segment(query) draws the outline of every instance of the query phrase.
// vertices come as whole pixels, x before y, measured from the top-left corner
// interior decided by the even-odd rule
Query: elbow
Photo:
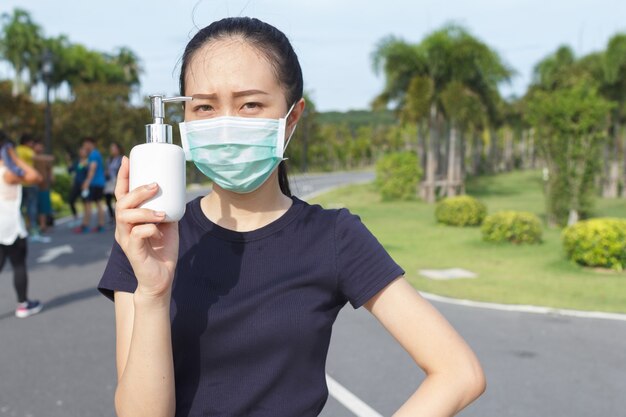
[[[29,180],[26,180],[30,183],[36,184],[40,184],[43,180],[43,177],[38,173],[34,173]]]
[[[466,369],[462,372],[463,390],[461,409],[463,408],[477,399],[485,392],[487,384],[484,372],[480,364],[476,358],[475,358],[466,365]]]
[[[487,384],[486,377],[482,368],[478,363],[477,368],[474,372],[473,378],[470,384],[470,388],[471,388],[470,392],[473,397],[472,401],[476,399],[482,395],[486,390]]]

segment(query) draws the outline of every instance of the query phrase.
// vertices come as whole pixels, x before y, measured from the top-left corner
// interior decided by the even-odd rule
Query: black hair
[[[120,154],[121,155],[119,156],[124,155],[124,149],[122,145],[118,142],[114,141],[109,145],[115,145],[117,148]]]
[[[5,145],[5,142],[7,142],[10,140],[8,136],[5,131],[1,130],[0,131],[0,148]]]
[[[88,142],[94,145],[98,144],[97,143],[96,139],[93,137],[87,136],[82,139],[82,142],[83,144]]]
[[[302,72],[297,55],[285,34],[273,26],[255,18],[243,17],[229,17],[212,23],[199,31],[188,43],[183,54],[179,83],[181,96],[185,94],[185,78],[187,68],[196,51],[210,41],[236,37],[240,37],[245,41],[249,43],[262,53],[271,65],[278,81],[285,92],[286,104],[288,108],[303,97],[303,81]],[[279,185],[283,194],[291,196],[285,161],[281,161],[278,169]]]
[[[21,135],[20,140],[20,144],[22,145],[26,145],[31,142],[34,142],[35,139],[33,135],[29,133],[25,133]]]

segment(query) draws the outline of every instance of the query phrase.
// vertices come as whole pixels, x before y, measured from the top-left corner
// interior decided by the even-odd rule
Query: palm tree
[[[386,82],[383,90],[374,101],[375,106],[394,105],[399,113],[408,121],[419,123],[428,121],[429,137],[425,169],[426,177],[423,187],[423,196],[427,202],[434,202],[437,183],[435,176],[437,171],[435,150],[440,144],[439,138],[444,131],[444,122],[459,119],[462,112],[458,110],[458,106],[451,104],[456,100],[468,103],[480,102],[489,117],[495,119],[497,114],[498,84],[509,79],[512,73],[495,52],[460,26],[450,25],[430,34],[417,45],[409,44],[402,40],[394,37],[387,37],[380,42],[372,56],[375,73],[384,72]],[[454,167],[449,169],[447,194],[455,194],[453,187],[457,180],[453,178],[458,168]],[[449,152],[456,149],[456,129],[450,129]],[[448,156],[448,160],[456,161],[461,159]],[[448,110],[444,104],[445,96]]]
[[[123,73],[123,84],[133,87],[139,84],[139,77],[143,70],[141,66],[139,57],[130,49],[126,47],[118,48],[117,54],[112,57],[112,63],[120,68]]]
[[[603,84],[600,89],[604,96],[617,104],[611,113],[612,121],[612,136],[614,144],[614,149],[619,148],[620,142],[623,154],[622,185],[622,197],[626,197],[626,137],[623,133],[623,127],[626,120],[626,34],[617,34],[610,39],[604,57],[604,71]],[[614,166],[615,171],[619,170],[617,157],[618,153],[614,152],[615,159]],[[614,181],[617,189],[618,178]],[[620,176],[616,171],[616,178]]]
[[[12,94],[15,96],[20,93],[29,93],[30,89],[37,79],[43,52],[43,40],[40,26],[33,22],[30,15],[26,10],[15,8],[12,15],[5,13],[1,16],[2,24],[2,29],[0,33],[0,57],[10,63],[15,71],[15,75]],[[28,78],[25,80],[21,79],[25,71],[28,71]]]

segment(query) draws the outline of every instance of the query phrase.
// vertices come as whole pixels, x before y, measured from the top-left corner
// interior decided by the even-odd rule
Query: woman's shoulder
[[[309,203],[305,201],[294,198],[294,204],[302,204],[300,220],[304,222],[311,222],[330,227],[336,230],[340,230],[346,227],[352,227],[362,225],[361,221],[359,216],[351,213],[350,210],[339,205],[337,206],[325,207],[316,203]]]

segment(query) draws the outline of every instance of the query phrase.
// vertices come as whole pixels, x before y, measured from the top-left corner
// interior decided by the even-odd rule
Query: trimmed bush
[[[59,193],[55,191],[51,191],[50,196],[52,208],[55,213],[59,213],[63,208],[65,204],[65,203],[62,197]]]
[[[487,209],[485,205],[473,197],[465,195],[463,196],[453,197],[442,200],[437,206],[435,212],[435,216],[438,222],[453,226],[479,226],[483,221],[487,213]]]
[[[55,173],[53,182],[51,187],[52,191],[57,192],[64,199],[69,198],[70,192],[72,185],[72,181],[73,181],[71,176],[64,172],[62,173]]]
[[[563,245],[568,258],[582,265],[596,267],[603,267],[621,271],[626,267],[626,220],[613,218],[597,218],[579,222],[565,229],[562,234]]]
[[[401,152],[388,154],[380,158],[376,165],[376,176],[375,185],[377,189],[381,194],[383,200],[409,200],[415,198],[417,191],[417,187],[421,179],[422,175],[417,156],[411,152]]]
[[[483,240],[490,242],[509,242],[517,244],[527,243],[532,244],[541,242],[542,232],[542,227],[540,219],[534,214],[529,212],[506,211],[502,211],[486,217],[484,221],[481,229]]]

